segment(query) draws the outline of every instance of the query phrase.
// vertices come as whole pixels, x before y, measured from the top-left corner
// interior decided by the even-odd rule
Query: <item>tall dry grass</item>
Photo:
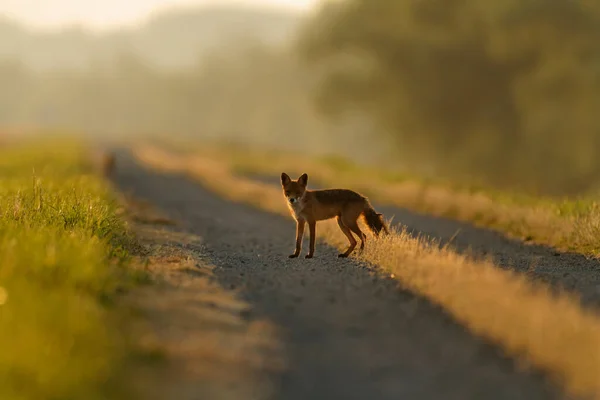
[[[424,296],[445,309],[474,333],[500,345],[506,352],[516,357],[522,357],[536,367],[544,371],[569,392],[578,395],[590,395],[600,399],[600,318],[593,312],[581,309],[577,300],[566,294],[553,294],[547,286],[529,281],[522,275],[499,269],[490,262],[473,260],[468,257],[421,239],[416,239],[401,231],[396,231],[389,237],[376,240],[370,238],[363,253],[354,256],[378,266],[400,281],[407,289]],[[135,149],[135,155],[146,164],[163,171],[187,173],[223,197],[239,202],[249,203],[268,211],[290,216],[279,187],[239,177],[232,173],[232,166],[223,158],[188,156],[168,152],[155,147],[143,146]],[[327,221],[318,224],[317,233],[320,239],[340,249],[346,248],[346,240],[334,222]]]

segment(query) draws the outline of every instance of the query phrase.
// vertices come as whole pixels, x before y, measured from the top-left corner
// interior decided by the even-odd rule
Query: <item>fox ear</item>
[[[282,173],[281,176],[281,181],[282,185],[286,185],[291,182],[291,178],[285,173]]]
[[[299,177],[298,182],[302,184],[303,186],[307,186],[308,180],[308,175],[305,173]]]

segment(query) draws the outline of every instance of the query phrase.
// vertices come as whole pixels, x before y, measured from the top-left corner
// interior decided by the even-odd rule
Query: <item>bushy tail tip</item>
[[[382,213],[378,213],[369,205],[363,212],[364,217],[367,225],[372,232],[377,236],[383,231],[385,234],[389,234],[389,230],[384,221]]]

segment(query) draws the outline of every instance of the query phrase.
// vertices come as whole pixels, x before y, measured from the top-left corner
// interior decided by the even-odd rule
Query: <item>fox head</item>
[[[308,175],[305,173],[300,176],[297,180],[293,180],[285,173],[281,173],[281,181],[284,194],[288,202],[292,205],[294,205],[300,201],[305,193],[308,181]]]

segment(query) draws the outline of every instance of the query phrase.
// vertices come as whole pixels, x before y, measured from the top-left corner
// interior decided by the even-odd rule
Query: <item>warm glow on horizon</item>
[[[153,13],[175,8],[188,7],[203,5],[219,5],[235,4],[303,10],[309,10],[319,0],[124,0],[0,0],[0,16],[4,16],[34,27],[49,28],[67,25],[82,25],[94,29],[105,29],[118,26],[134,24],[150,17]]]

